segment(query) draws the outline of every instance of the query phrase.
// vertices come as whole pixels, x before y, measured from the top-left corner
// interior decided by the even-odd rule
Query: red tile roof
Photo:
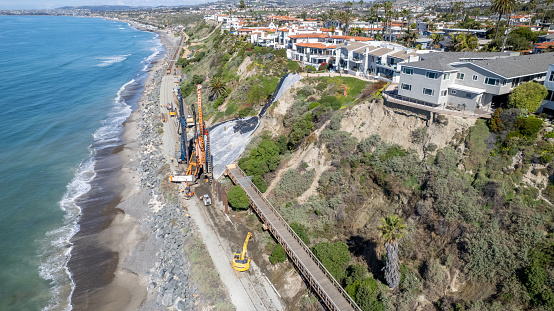
[[[372,41],[375,39],[366,37],[350,36],[345,36],[331,35],[330,38],[337,39],[341,39],[359,41]]]
[[[327,46],[321,43],[297,43],[296,46],[298,46],[310,48],[328,49],[335,49],[336,47],[335,45],[331,45]]]
[[[303,33],[305,34],[300,34],[290,35],[289,38],[297,39],[300,38],[327,38],[328,36],[327,34],[321,33]]]

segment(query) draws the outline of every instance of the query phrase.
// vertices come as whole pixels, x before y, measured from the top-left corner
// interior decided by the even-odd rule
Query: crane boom
[[[205,154],[204,137],[205,133],[204,132],[204,125],[202,109],[201,88],[202,88],[201,84],[197,84],[197,94],[198,98],[197,102],[198,106],[199,122],[199,129],[198,140],[200,149],[200,153],[201,155],[199,158],[199,163],[205,159]]]

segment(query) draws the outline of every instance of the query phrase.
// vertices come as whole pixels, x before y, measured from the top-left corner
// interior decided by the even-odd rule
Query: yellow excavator
[[[235,252],[234,254],[234,258],[232,262],[232,265],[235,270],[240,272],[249,270],[250,264],[250,257],[247,256],[247,247],[249,240],[252,235],[251,232],[248,232],[247,236],[243,245],[243,249],[242,252]]]

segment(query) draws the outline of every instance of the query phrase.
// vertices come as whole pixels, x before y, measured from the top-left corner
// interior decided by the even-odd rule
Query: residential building
[[[550,64],[546,76],[544,83],[544,85],[547,89],[548,90],[548,94],[546,98],[543,102],[541,106],[537,111],[537,112],[542,113],[546,113],[552,115],[554,115],[554,64]]]
[[[519,84],[530,81],[543,82],[547,73],[549,64],[554,63],[554,53],[548,53],[533,55],[513,56],[509,53],[492,53],[450,52],[448,53],[432,53],[420,55],[421,61],[402,64],[402,71],[400,75],[397,94],[404,97],[408,100],[416,100],[426,105],[438,107],[442,106],[451,109],[467,111],[473,111],[477,108],[484,110],[490,110],[493,103],[506,101],[506,96]]]
[[[337,49],[334,67],[352,75],[369,77],[372,76],[391,81],[398,82],[401,64],[409,62],[418,61],[419,59],[418,55],[414,49],[410,49],[397,44],[379,41],[360,42],[352,41],[347,41],[342,44],[337,44]]]

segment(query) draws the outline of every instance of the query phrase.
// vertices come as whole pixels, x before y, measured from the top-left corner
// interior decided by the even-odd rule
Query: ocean
[[[137,105],[151,63],[163,56],[164,50],[156,34],[137,30],[125,23],[94,18],[21,16],[0,16],[0,135],[0,268],[0,310],[68,310],[72,309],[71,298],[79,279],[95,279],[94,271],[78,269],[95,249],[89,247],[80,252],[76,251],[79,244],[102,229],[110,219],[103,214],[117,199],[119,189],[117,185],[117,170],[120,164],[112,155],[113,149],[122,144],[123,123]],[[113,264],[114,258],[107,255],[107,260]]]

